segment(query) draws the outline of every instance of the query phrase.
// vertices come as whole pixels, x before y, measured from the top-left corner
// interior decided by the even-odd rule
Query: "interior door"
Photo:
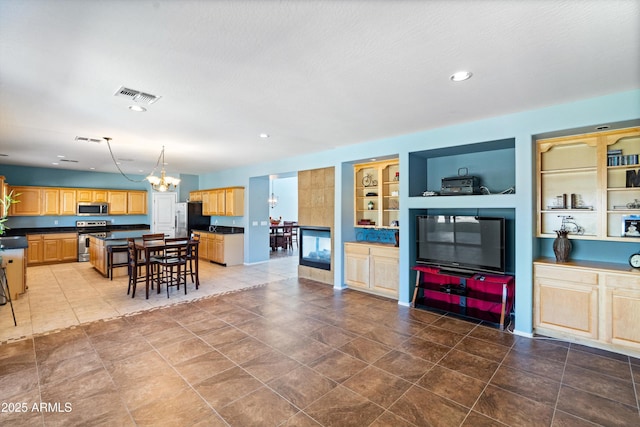
[[[153,207],[152,218],[153,218],[151,230],[152,233],[163,233],[167,237],[171,238],[175,237],[176,219],[176,212],[177,194],[172,192],[166,192],[162,193],[158,192],[153,192]]]

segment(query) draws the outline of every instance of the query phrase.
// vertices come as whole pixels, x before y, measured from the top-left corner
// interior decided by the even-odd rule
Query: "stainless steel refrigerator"
[[[188,237],[193,229],[208,230],[210,223],[210,216],[202,216],[202,203],[194,202],[184,202],[176,204],[176,237]]]

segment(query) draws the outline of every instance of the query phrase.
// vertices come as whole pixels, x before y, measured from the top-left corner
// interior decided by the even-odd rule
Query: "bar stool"
[[[108,256],[107,260],[108,266],[107,264],[108,275],[112,281],[113,277],[113,268],[127,267],[130,265],[126,256],[123,261],[119,261],[121,262],[114,263],[114,254],[121,253],[128,253],[128,246],[112,245],[107,247]]]

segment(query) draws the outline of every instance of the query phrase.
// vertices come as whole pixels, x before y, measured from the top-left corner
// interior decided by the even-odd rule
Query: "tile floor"
[[[19,308],[22,340],[8,334],[6,305],[0,309],[3,342],[0,348],[0,425],[20,425],[319,426],[639,426],[640,360],[559,341],[527,339],[481,325],[429,312],[398,306],[396,302],[353,291],[336,291],[332,287],[295,277],[296,259],[284,257],[265,264],[226,268],[205,265],[201,289],[188,291],[189,302],[176,293],[155,295],[146,302],[142,293],[133,300],[126,295],[124,280],[108,282],[82,263],[29,269],[30,295],[16,302]]]

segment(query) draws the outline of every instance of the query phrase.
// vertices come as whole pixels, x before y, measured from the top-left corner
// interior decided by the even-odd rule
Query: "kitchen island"
[[[141,239],[143,234],[148,234],[150,230],[113,231],[104,233],[98,233],[90,234],[89,260],[92,266],[99,272],[106,277],[108,276],[108,246],[127,246],[127,238]],[[128,254],[125,252],[116,252],[113,260],[114,264],[126,263]],[[126,269],[119,269],[112,272],[113,277],[126,276],[128,273]]]

